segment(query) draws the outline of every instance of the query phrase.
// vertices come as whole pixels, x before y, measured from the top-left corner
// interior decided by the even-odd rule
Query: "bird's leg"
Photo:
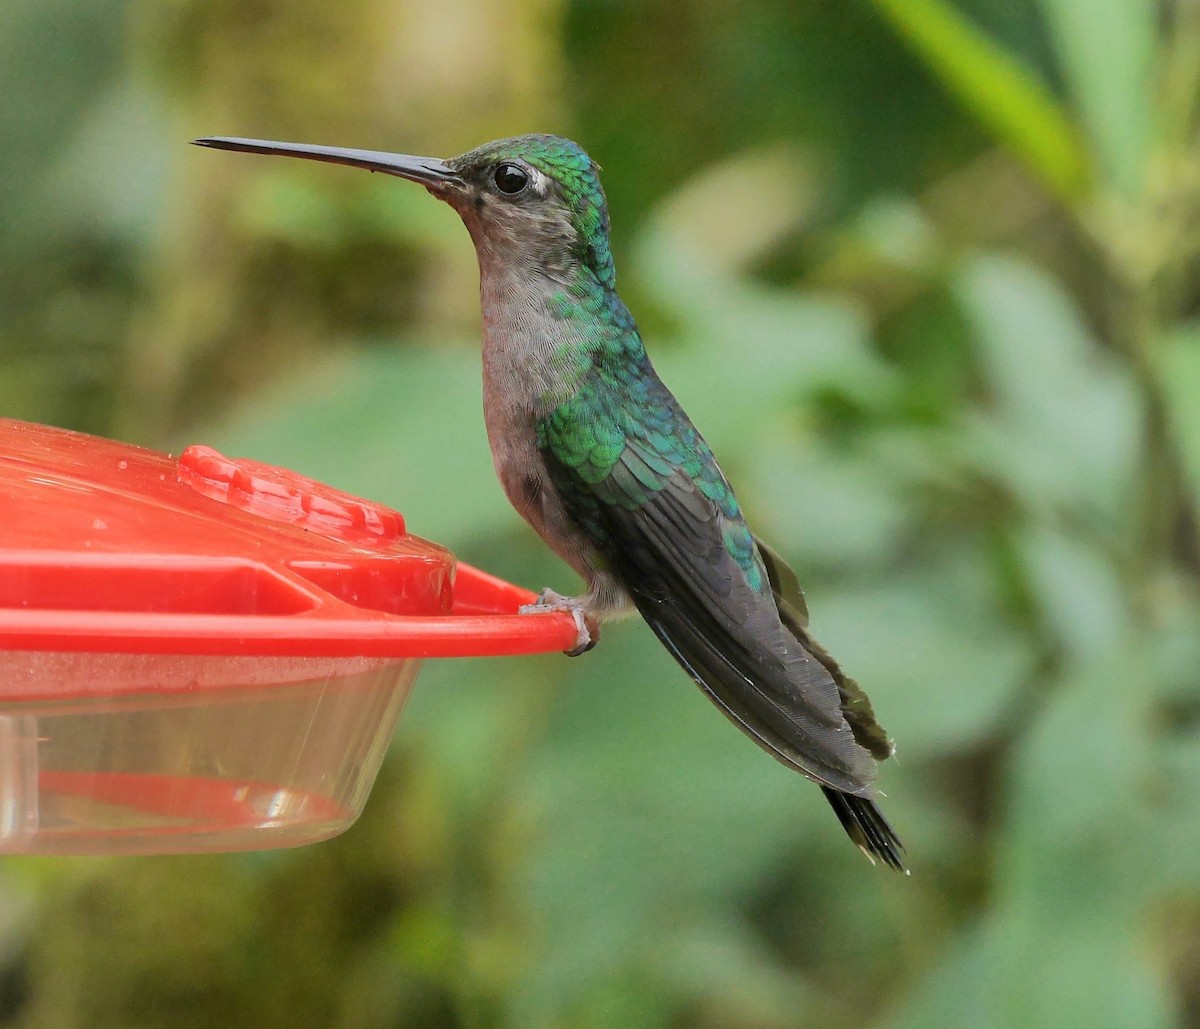
[[[563,653],[574,658],[581,655],[594,647],[599,640],[600,628],[598,617],[587,613],[590,599],[587,595],[576,597],[566,597],[547,587],[540,594],[535,603],[520,606],[520,613],[534,613],[550,611],[566,611],[572,614],[577,630],[576,645]]]

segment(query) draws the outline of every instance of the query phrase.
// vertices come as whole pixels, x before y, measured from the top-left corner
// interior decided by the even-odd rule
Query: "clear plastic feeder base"
[[[190,663],[192,675],[179,679],[179,656],[0,652],[0,679],[11,683],[24,677],[63,684],[63,699],[8,703],[0,717],[0,853],[144,853],[222,851],[294,846],[321,841],[346,830],[360,814],[421,661],[353,658],[212,658]],[[91,684],[85,698],[71,697],[70,683],[82,680]],[[104,682],[119,684],[119,694],[105,696]]]

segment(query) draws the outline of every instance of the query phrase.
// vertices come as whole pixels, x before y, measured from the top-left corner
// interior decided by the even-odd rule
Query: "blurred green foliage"
[[[457,219],[414,187],[348,171],[188,150],[187,137],[225,133],[445,154],[521,130],[575,135],[605,166],[621,281],[661,371],[719,453],[757,527],[803,571],[817,634],[869,690],[900,751],[881,781],[915,871],[908,881],[869,868],[848,845],[817,794],[731,731],[640,626],[613,627],[593,655],[429,664],[365,816],[344,838],[297,852],[207,858],[16,860],[0,864],[0,1024],[21,1027],[431,1026],[1044,1027],[1200,1025],[1200,279],[1200,8],[1187,0],[796,0],[790,4],[462,0],[462,4],[103,0],[9,0],[0,10],[0,411],[170,447],[195,439],[296,469],[403,509],[411,526],[477,564],[530,586],[574,584],[508,508],[492,478],[480,414],[473,254]]]

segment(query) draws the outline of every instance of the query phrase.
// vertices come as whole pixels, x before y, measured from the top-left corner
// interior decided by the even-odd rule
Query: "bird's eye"
[[[506,163],[498,166],[493,174],[493,180],[500,192],[509,195],[515,195],[525,188],[529,181],[529,173],[518,165]]]

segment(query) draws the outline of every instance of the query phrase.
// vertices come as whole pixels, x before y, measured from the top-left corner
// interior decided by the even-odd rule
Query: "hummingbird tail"
[[[821,787],[850,838],[873,864],[879,859],[887,867],[909,874],[902,857],[904,849],[900,840],[874,801],[827,787]]]

